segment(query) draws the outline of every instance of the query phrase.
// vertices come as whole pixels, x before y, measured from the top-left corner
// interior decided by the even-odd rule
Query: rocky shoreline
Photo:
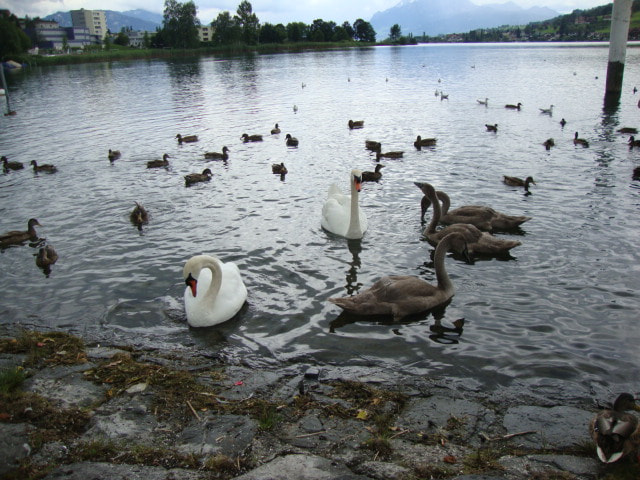
[[[459,480],[502,479],[640,479],[640,468],[633,458],[606,467],[597,460],[586,426],[596,411],[595,404],[558,405],[529,391],[513,395],[467,387],[453,380],[397,375],[376,368],[291,365],[276,369],[231,365],[215,356],[163,350],[136,350],[127,346],[90,343],[60,332],[36,332],[3,325],[0,330],[0,479],[146,479],[190,479],[403,480],[446,478]]]

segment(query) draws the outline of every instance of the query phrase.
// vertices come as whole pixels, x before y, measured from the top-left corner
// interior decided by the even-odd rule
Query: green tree
[[[126,32],[125,27],[122,27],[121,30],[116,37],[114,41],[114,45],[115,44],[123,46],[128,46],[130,42],[130,39]]]
[[[152,41],[147,31],[145,31],[143,37],[143,47],[146,49],[150,48]]]
[[[389,37],[392,41],[397,41],[401,36],[401,28],[398,24],[394,24],[391,28],[390,30]]]
[[[62,47],[61,47],[63,52],[68,53],[69,46],[68,42],[68,38],[66,33],[63,33],[62,38]]]
[[[235,20],[242,30],[242,35],[244,42],[250,45],[257,43],[259,31],[259,26],[260,26],[258,18],[252,11],[252,6],[250,2],[246,0],[243,0],[239,5],[236,12]]]
[[[5,59],[8,55],[24,53],[31,47],[31,41],[27,35],[19,28],[16,17],[12,15],[10,16],[0,16],[0,58]]]
[[[352,40],[350,39],[352,38],[344,27],[345,26],[336,26],[336,28],[334,29],[332,41],[337,42]]]
[[[358,40],[362,42],[375,42],[376,33],[370,23],[365,21],[361,19],[358,19],[354,22],[353,27],[355,32],[354,37]]]
[[[307,39],[309,27],[305,23],[301,22],[292,22],[287,24],[286,28],[288,41],[291,42],[301,42]]]
[[[165,45],[174,48],[195,48],[199,46],[198,26],[201,24],[197,18],[197,8],[192,0],[184,3],[180,3],[175,0],[165,0],[163,16],[163,32],[162,39]]]
[[[241,28],[237,24],[228,11],[223,11],[218,16],[211,24],[214,31],[212,37],[215,44],[227,45],[239,42],[242,34]]]
[[[348,21],[345,21],[342,25],[342,26],[349,37],[349,39],[353,39],[355,34],[355,31],[351,25]]]
[[[109,51],[111,48],[111,39],[110,34],[108,34],[104,37],[103,41],[103,45],[105,50]]]
[[[275,26],[269,23],[266,23],[260,27],[259,39],[260,43],[283,43],[286,38],[286,31],[283,25],[279,24]]]

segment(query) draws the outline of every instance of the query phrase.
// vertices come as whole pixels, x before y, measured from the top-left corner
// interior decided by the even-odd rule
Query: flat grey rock
[[[210,478],[210,472],[202,472],[180,469],[166,469],[159,467],[153,467],[134,465],[124,465],[104,463],[83,462],[69,465],[61,465],[50,472],[43,480],[164,480],[205,480]]]
[[[251,444],[257,432],[257,425],[255,421],[247,417],[238,415],[216,415],[212,414],[203,421],[195,421],[186,427],[176,441],[176,446],[181,453],[201,455],[213,455],[222,454],[233,458],[242,456]]]
[[[30,454],[31,448],[28,440],[29,425],[20,423],[16,424],[4,423],[0,423],[0,476],[18,466],[21,459],[25,458]]]
[[[514,475],[529,475],[534,473],[553,472],[569,472],[577,477],[577,479],[595,479],[598,473],[599,463],[596,459],[566,455],[550,455],[536,454],[519,457],[505,457],[499,460],[500,464],[503,465],[508,473]]]
[[[345,465],[317,456],[296,454],[278,458],[251,471],[234,479],[237,480],[371,480],[371,477],[355,474],[348,469]]]
[[[64,408],[75,407],[88,407],[104,401],[106,388],[88,381],[84,377],[83,372],[91,368],[91,363],[72,366],[59,366],[37,371],[33,376],[25,382],[24,389],[38,394],[46,398]]]

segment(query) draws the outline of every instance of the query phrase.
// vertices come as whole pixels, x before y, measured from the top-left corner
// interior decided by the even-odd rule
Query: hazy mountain
[[[557,11],[544,7],[533,7],[525,9],[511,2],[500,4],[477,5],[468,0],[403,0],[391,8],[373,15],[370,22],[377,33],[378,40],[382,40],[388,36],[391,26],[398,24],[401,28],[403,34],[421,35],[425,33],[431,36],[450,33],[461,33],[480,28],[490,28],[505,25],[521,25],[537,21],[545,20],[559,15]]]
[[[162,15],[142,10],[132,10],[125,12],[118,12],[109,10],[105,10],[105,14],[107,22],[107,28],[113,33],[117,33],[124,27],[130,27],[136,31],[140,31],[144,30],[154,32],[156,28],[162,26]],[[45,20],[53,20],[58,22],[61,27],[72,27],[71,16],[70,12],[64,12],[60,11],[42,18]]]

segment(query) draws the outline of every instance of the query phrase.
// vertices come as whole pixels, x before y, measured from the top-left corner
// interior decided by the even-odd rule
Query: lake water
[[[27,69],[7,76],[14,116],[0,118],[0,152],[11,160],[57,164],[59,173],[35,175],[30,169],[0,175],[1,231],[24,229],[30,216],[40,220],[39,235],[56,248],[60,258],[48,277],[34,265],[34,246],[13,247],[0,252],[1,322],[53,328],[143,347],[157,345],[207,350],[253,365],[299,363],[375,366],[392,371],[459,378],[476,387],[527,385],[552,395],[600,394],[609,398],[621,390],[638,391],[639,387],[640,183],[632,180],[632,169],[640,164],[640,149],[628,149],[628,137],[615,132],[622,126],[640,127],[639,95],[632,90],[640,81],[640,48],[628,48],[623,93],[617,110],[603,110],[608,47],[583,44],[429,45],[238,57],[134,61]],[[386,274],[411,274],[435,282],[430,245],[421,239],[420,192],[412,182],[428,181],[451,196],[453,208],[466,204],[487,204],[502,212],[534,217],[516,234],[498,234],[523,241],[507,259],[484,259],[468,264],[448,255],[445,263],[457,291],[447,308],[399,324],[371,319],[346,318],[326,298],[353,293]],[[239,265],[249,292],[248,303],[236,318],[212,329],[189,329],[183,310],[183,264],[191,255],[210,253]],[[382,142],[384,150],[405,150],[404,159],[385,160],[382,181],[365,185],[359,199],[370,221],[363,241],[352,243],[322,231],[319,218],[329,185],[335,182],[346,192],[350,169],[373,170],[375,159],[364,147],[366,138]],[[135,201],[142,202],[152,216],[141,233],[128,222]],[[536,179],[529,196],[500,182],[504,174]],[[210,167],[214,174],[210,183],[186,188],[182,176]],[[230,147],[229,162],[205,161],[203,152]],[[412,145],[417,135],[438,138],[437,147],[417,151]],[[170,154],[170,169],[147,170],[146,161]],[[284,162],[290,172],[283,181],[271,172],[271,164]],[[198,134],[200,142],[178,146],[175,135]],[[265,135],[264,143],[243,143],[240,137],[244,133]],[[439,331],[461,317],[466,320],[462,332]],[[573,146],[575,131],[590,142],[589,149]],[[109,148],[121,150],[122,158],[111,165],[106,156]],[[286,132],[301,140],[298,148],[285,147]],[[366,121],[362,130],[348,130],[348,119]],[[546,152],[541,142],[552,136],[557,146]],[[504,104],[522,102],[522,111],[506,110]],[[486,132],[486,123],[499,124],[498,134]],[[283,129],[279,136],[268,135],[275,122]],[[436,89],[450,95],[447,101],[435,96]],[[539,113],[553,103],[553,116]],[[487,108],[476,101],[488,97]]]

